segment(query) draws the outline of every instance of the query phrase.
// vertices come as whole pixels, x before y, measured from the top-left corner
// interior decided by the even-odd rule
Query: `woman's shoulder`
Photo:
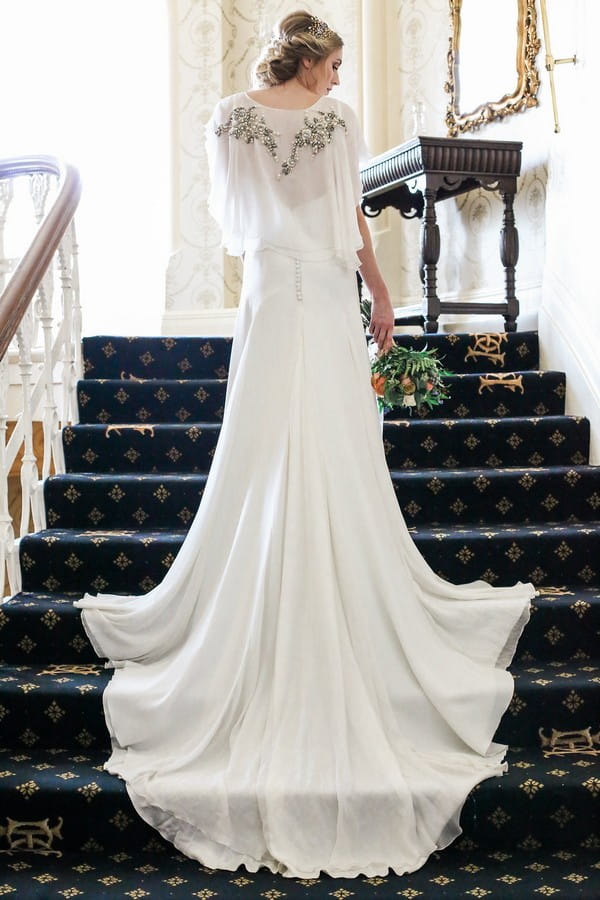
[[[228,95],[215,102],[211,119],[227,117],[233,109],[242,105],[249,105],[249,99],[244,92],[236,92],[236,93]]]
[[[335,96],[328,95],[323,98],[324,102],[328,103],[337,110],[343,113],[348,115],[355,116],[354,111],[350,104],[346,102]]]
[[[248,103],[249,99],[246,93],[242,91],[236,92],[221,98],[218,105],[233,106],[242,102]]]

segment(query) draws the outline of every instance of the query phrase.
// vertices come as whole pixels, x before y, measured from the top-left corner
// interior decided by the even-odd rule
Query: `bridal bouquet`
[[[410,414],[414,408],[418,410],[423,407],[432,408],[439,405],[450,396],[443,379],[453,373],[445,369],[437,356],[437,351],[425,348],[421,350],[408,349],[395,344],[386,353],[379,353],[375,341],[370,341],[369,348],[372,374],[371,383],[377,397],[379,409],[383,411],[395,408],[408,408]],[[370,303],[363,301],[362,308],[363,321],[367,327],[370,319]]]

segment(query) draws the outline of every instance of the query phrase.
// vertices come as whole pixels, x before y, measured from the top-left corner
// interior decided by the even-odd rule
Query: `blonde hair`
[[[343,39],[322,21],[306,11],[300,9],[285,16],[274,29],[273,36],[264,49],[254,68],[254,83],[260,87],[269,87],[288,81],[296,75],[301,61],[304,58],[318,62],[343,46]]]

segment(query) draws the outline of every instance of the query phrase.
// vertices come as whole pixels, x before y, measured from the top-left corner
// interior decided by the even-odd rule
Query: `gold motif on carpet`
[[[538,732],[540,737],[541,747],[546,758],[553,756],[562,756],[574,754],[582,754],[594,756],[600,756],[600,731],[594,734],[591,733],[591,726],[586,729],[562,732],[553,728],[549,737],[544,734],[544,729],[540,728]]]
[[[547,597],[554,596],[552,597],[573,596],[573,591],[568,589],[563,586],[540,586],[538,590],[539,590],[540,595],[543,595]]]
[[[120,380],[127,380],[134,381],[138,383],[144,383],[147,379],[140,378],[132,374],[121,371],[120,376]]]
[[[84,665],[84,664],[75,665],[61,664],[50,664],[47,668],[39,672],[38,675],[65,675],[69,674],[78,675],[99,675],[102,670],[101,666],[93,664]]]
[[[465,362],[471,358],[476,359],[481,357],[491,360],[495,366],[498,363],[503,366],[505,358],[505,353],[500,352],[501,345],[507,342],[507,335],[503,333],[476,334],[470,335],[474,340],[474,346],[468,348],[465,357]]]
[[[62,857],[62,852],[52,848],[55,838],[62,839],[61,830],[63,819],[59,817],[56,825],[50,827],[48,818],[39,821],[25,822],[16,821],[7,817],[7,826],[0,826],[0,838],[5,837],[8,845],[8,849],[0,849],[0,853],[11,855],[16,852],[21,853],[25,852],[40,855]]]
[[[484,389],[489,389],[490,391],[495,387],[503,387],[514,394],[518,388],[523,395],[525,391],[523,385],[523,376],[515,373],[507,373],[503,374],[488,374],[479,376],[480,385],[477,393],[481,395]]]
[[[105,436],[108,438],[113,431],[120,436],[123,430],[132,430],[141,434],[148,434],[152,437],[154,437],[154,425],[119,424],[117,425],[109,425],[106,429]]]

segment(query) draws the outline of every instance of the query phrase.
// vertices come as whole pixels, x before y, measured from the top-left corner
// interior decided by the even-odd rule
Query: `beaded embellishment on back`
[[[311,147],[313,156],[317,154],[330,142],[337,126],[347,131],[346,122],[332,110],[325,112],[319,111],[311,118],[307,113],[304,117],[304,125],[294,136],[290,155],[282,161],[277,177],[290,174],[297,164],[300,148]],[[280,162],[276,132],[267,125],[264,117],[258,113],[256,107],[236,107],[232,111],[227,121],[215,129],[216,136],[220,136],[226,133],[249,144],[258,141],[263,144],[276,163]]]

